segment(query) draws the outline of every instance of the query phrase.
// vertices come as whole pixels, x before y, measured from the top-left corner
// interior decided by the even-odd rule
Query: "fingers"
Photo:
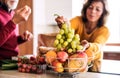
[[[20,14],[26,21],[31,13],[31,11],[30,7],[26,6],[24,6],[20,11]]]
[[[65,22],[65,20],[63,16],[58,16],[56,19],[55,17],[55,21],[59,24],[61,24]]]
[[[24,40],[27,40],[27,35],[28,37],[27,33],[28,35],[28,31],[25,31],[24,34]]]
[[[30,41],[32,38],[33,40],[33,36],[32,33],[29,32],[27,40]]]
[[[28,31],[25,31],[23,35],[24,36],[23,39],[26,40],[31,40],[33,37],[32,33]]]
[[[87,44],[89,42],[86,40],[82,40],[81,43],[83,45]]]
[[[61,28],[63,23],[68,23],[67,20],[68,19],[66,19],[62,16],[57,16],[57,18],[55,18],[55,22],[56,21],[59,28]]]
[[[26,7],[26,12],[25,13],[26,15],[30,15],[31,14],[31,10],[29,6],[27,9]]]
[[[31,11],[30,7],[26,6],[25,5],[23,12],[22,13],[25,18],[26,21],[31,13]]]
[[[84,48],[85,49],[89,48],[90,45],[88,41],[87,40],[83,40],[82,39],[81,44]]]

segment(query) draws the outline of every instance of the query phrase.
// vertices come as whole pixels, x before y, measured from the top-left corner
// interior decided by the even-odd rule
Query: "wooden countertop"
[[[63,77],[61,76],[62,77],[55,75],[57,74],[52,74],[48,73],[44,74],[38,74],[24,73],[19,72],[16,70],[0,70],[0,78],[9,78],[7,77],[12,78],[71,78],[69,77]],[[116,75],[108,74],[99,73],[85,72],[87,73],[82,73],[75,75],[77,76],[73,78],[120,78],[120,75]]]

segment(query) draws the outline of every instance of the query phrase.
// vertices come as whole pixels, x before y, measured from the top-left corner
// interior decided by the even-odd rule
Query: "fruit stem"
[[[59,17],[59,15],[57,14],[55,14],[53,15]]]

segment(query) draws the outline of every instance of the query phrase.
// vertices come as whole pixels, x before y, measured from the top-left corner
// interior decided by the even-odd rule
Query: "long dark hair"
[[[103,26],[106,22],[106,19],[109,14],[108,10],[107,9],[107,3],[106,5],[107,1],[105,0],[87,0],[85,4],[83,6],[81,13],[83,22],[87,23],[86,22],[88,21],[86,15],[86,11],[89,6],[94,2],[101,2],[103,5],[103,12],[99,20],[98,21],[97,27],[98,26],[99,27]]]

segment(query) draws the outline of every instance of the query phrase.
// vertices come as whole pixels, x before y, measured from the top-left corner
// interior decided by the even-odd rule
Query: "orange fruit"
[[[55,51],[51,50],[49,51],[45,54],[46,60],[46,62],[50,64],[55,60],[57,59],[57,55]]]
[[[59,72],[63,72],[64,71],[64,67],[63,67],[62,63],[57,60],[54,60],[52,63],[52,64],[54,71]]]

